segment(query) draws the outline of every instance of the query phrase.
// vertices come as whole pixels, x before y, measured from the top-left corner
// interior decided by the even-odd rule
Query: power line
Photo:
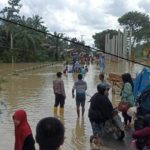
[[[81,43],[70,40],[66,38],[60,37],[56,35],[50,33],[44,32],[38,29],[33,28],[19,23],[17,22],[13,22],[15,21],[10,20],[0,17],[0,20],[2,20],[9,23],[23,27],[27,29],[29,29],[40,33],[49,35],[53,37],[61,39],[65,41],[73,43],[77,45],[82,46],[86,48],[89,48],[96,51],[99,51],[108,55],[116,57],[130,62],[141,65],[146,67],[150,67],[150,66],[136,61],[128,59],[129,58],[125,58],[117,55],[102,51],[102,50],[88,46],[89,45],[85,45]]]

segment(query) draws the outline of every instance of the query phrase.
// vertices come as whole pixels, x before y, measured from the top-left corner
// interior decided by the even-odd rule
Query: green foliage
[[[117,35],[119,33],[115,30],[111,30],[107,29],[109,30],[105,30],[99,33],[95,33],[95,35],[93,35],[95,46],[99,49],[103,50],[104,52],[105,48],[105,35],[109,33],[110,34],[110,38],[114,37],[113,36],[113,35]]]
[[[144,27],[149,21],[149,16],[143,13],[135,11],[133,12],[134,11],[130,12],[129,12],[120,17],[118,20],[120,24],[120,25],[131,26],[134,31],[139,30],[140,30],[140,28]]]
[[[0,12],[3,16],[3,18],[16,22],[17,22],[25,26],[27,26],[41,31],[45,33],[40,33],[33,30],[28,29],[24,27],[10,23],[2,21],[0,23],[0,62],[11,62],[12,60],[12,55],[13,57],[15,62],[37,62],[55,60],[61,60],[65,59],[65,49],[72,48],[83,48],[84,43],[83,41],[81,42],[76,39],[71,39],[75,42],[82,44],[81,46],[80,46],[76,44],[71,44],[67,41],[68,37],[64,37],[64,34],[60,33],[54,32],[54,36],[49,35],[47,34],[48,32],[47,28],[42,24],[44,23],[42,18],[38,15],[34,15],[30,17],[26,18],[25,16],[20,16],[19,13],[22,6],[20,3],[21,0],[8,0],[8,6],[4,8]],[[62,39],[63,38],[67,39],[66,40],[66,41]]]
[[[82,48],[85,44],[85,42],[84,41],[80,41],[76,39],[78,38],[72,38],[71,41],[72,41],[69,46],[69,48],[79,49],[83,49]]]
[[[0,24],[0,62],[11,62],[12,60],[12,55],[13,57],[15,62],[37,62],[46,61],[57,60],[61,60],[65,59],[65,49],[72,48],[82,48],[84,44],[84,41],[81,42],[76,39],[72,39],[73,41],[81,44],[80,46],[76,44],[73,43],[69,44],[68,40],[67,42],[68,37],[63,37],[65,35],[61,33],[54,32],[54,36],[49,35],[47,34],[48,32],[47,28],[42,24],[44,23],[42,18],[38,15],[34,15],[30,17],[26,18],[25,16],[20,16],[19,13],[22,6],[20,3],[20,0],[9,0],[8,3],[9,5],[0,11],[0,12],[3,16],[3,18],[17,22],[23,25],[23,26],[27,26],[41,31],[45,33],[40,33],[33,30],[31,30],[21,26],[12,24],[7,22],[1,21]],[[66,41],[62,39],[65,38],[67,40]]]
[[[3,14],[3,17],[8,19],[11,20],[15,20],[15,21],[20,19],[20,16],[18,14],[20,10],[20,9],[22,6],[23,5],[19,4],[20,0],[8,0],[8,2],[9,6],[4,8],[2,11],[0,11],[1,14]]]
[[[130,12],[129,12],[120,17],[118,20],[120,24],[120,25],[128,27],[131,27],[132,29],[133,36],[134,40],[133,39],[132,48],[134,45],[135,41],[138,42],[140,42],[142,40],[146,40],[150,39],[150,23],[149,16],[143,13],[135,11],[133,12],[134,11]]]
[[[64,37],[64,35],[65,34],[53,32],[56,37],[50,36],[49,37],[46,33],[48,33],[47,27],[46,27],[42,24],[44,23],[42,19],[43,18],[38,15],[34,15],[31,17],[26,18],[25,16],[21,16],[20,17],[19,12],[22,6],[20,3],[20,0],[9,0],[8,2],[9,6],[4,8],[0,13],[1,14],[2,14],[5,19],[8,19],[21,24],[41,31],[45,33],[41,33],[40,33],[33,30],[30,30],[26,28],[2,21],[1,23],[0,21],[0,61],[3,62],[11,62],[12,58],[13,55],[15,62],[37,62],[42,61],[57,60],[62,59],[62,56],[65,48],[68,48],[68,42],[59,39]],[[43,46],[44,44],[48,45],[48,47]]]
[[[136,51],[135,55],[136,57],[140,57],[144,55],[143,54],[144,44],[140,45],[141,44],[137,44],[136,47]]]

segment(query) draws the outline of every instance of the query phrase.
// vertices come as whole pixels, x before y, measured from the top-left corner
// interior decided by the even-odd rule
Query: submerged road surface
[[[87,96],[86,109],[84,118],[77,118],[76,111],[75,99],[73,99],[71,91],[73,86],[74,81],[77,80],[77,74],[69,74],[63,75],[63,79],[65,84],[65,88],[67,97],[66,98],[65,109],[64,114],[59,114],[59,112],[56,114],[53,113],[54,96],[52,87],[52,83],[56,76],[56,71],[63,71],[63,66],[59,65],[58,66],[48,67],[43,68],[36,70],[24,73],[17,76],[6,76],[7,82],[2,84],[2,89],[0,92],[0,150],[12,150],[14,146],[14,126],[12,120],[12,115],[16,109],[24,108],[27,112],[29,124],[30,124],[35,137],[35,129],[37,123],[41,118],[51,116],[55,116],[61,119],[64,124],[66,130],[65,135],[65,140],[62,150],[90,150],[91,148],[89,141],[89,138],[92,133],[91,126],[88,117],[87,113],[89,105],[88,101],[92,95],[96,92],[96,86],[99,82],[98,76],[99,74],[99,70],[98,66],[94,65],[89,65],[89,71],[86,75],[84,79],[87,83],[88,87],[87,94],[90,96]],[[118,141],[111,135],[105,135],[104,145],[109,149],[114,150],[129,150],[130,148],[131,133],[127,132],[124,141]],[[121,62],[123,63],[108,63],[107,66],[106,72],[116,72],[121,73],[130,71],[133,75],[141,68],[135,65],[129,66],[128,64]],[[10,65],[4,67],[0,65],[1,72],[8,71],[10,66]],[[119,99],[113,99],[113,103]],[[111,92],[110,94],[110,99],[112,99]],[[38,150],[38,145],[36,145],[36,146]],[[105,148],[102,149],[105,150]]]

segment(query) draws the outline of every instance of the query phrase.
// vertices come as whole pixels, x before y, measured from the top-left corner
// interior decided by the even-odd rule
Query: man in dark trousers
[[[64,83],[62,79],[61,80],[62,73],[61,72],[57,72],[57,73],[56,76],[57,74],[57,79],[53,81],[53,88],[55,96],[54,113],[55,112],[57,112],[57,108],[60,104],[60,112],[62,112],[63,114],[65,101],[66,96],[65,92]]]

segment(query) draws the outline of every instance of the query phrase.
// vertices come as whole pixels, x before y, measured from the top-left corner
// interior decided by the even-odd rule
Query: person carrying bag
[[[121,93],[121,101],[119,105],[118,106],[118,111],[119,109],[122,113],[122,115],[124,119],[125,127],[131,126],[130,125],[132,118],[132,117],[127,114],[128,109],[133,106],[134,106],[134,101],[133,88],[134,88],[132,79],[130,74],[128,73],[124,73],[126,74],[122,74],[123,85]]]

